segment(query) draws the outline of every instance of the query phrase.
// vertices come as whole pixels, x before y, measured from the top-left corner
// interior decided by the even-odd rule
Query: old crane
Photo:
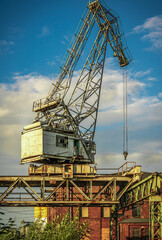
[[[60,69],[57,80],[52,86],[51,90],[46,98],[33,102],[33,111],[37,113],[34,123],[24,127],[22,138],[21,163],[31,162],[47,164],[68,163],[94,163],[94,157],[96,150],[94,139],[98,111],[101,88],[107,45],[109,43],[114,55],[118,60],[121,68],[128,65],[132,58],[126,43],[125,38],[120,26],[119,16],[101,2],[103,1],[96,0],[89,3],[85,14],[72,41],[71,45],[66,52],[66,57]],[[97,29],[97,34],[79,77],[74,87],[73,80],[73,75],[75,68],[95,25]]]

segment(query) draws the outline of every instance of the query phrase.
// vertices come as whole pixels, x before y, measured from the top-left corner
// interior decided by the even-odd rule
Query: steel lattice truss
[[[154,239],[156,240],[161,239],[162,235],[162,224],[160,220],[162,215],[162,197],[161,193],[162,175],[158,173],[155,173],[141,181],[130,186],[122,195],[119,200],[119,204],[113,206],[114,211],[111,215],[111,240],[117,240],[118,238],[117,228],[118,222],[118,218],[120,215],[120,211],[126,209],[134,205],[144,203],[145,199],[147,201],[149,200],[150,215],[149,218],[150,224],[149,228],[150,232],[150,239]]]
[[[103,73],[107,43],[111,46],[115,57],[117,57],[121,67],[128,65],[131,60],[131,56],[128,49],[123,33],[121,30],[119,16],[110,9],[106,8],[98,0],[89,3],[86,14],[83,18],[79,27],[66,54],[65,60],[60,68],[57,81],[53,85],[47,97],[33,103],[33,109],[37,114],[36,121],[41,121],[43,125],[52,127],[57,124],[60,129],[66,130],[70,129],[74,131],[76,137],[80,138],[87,154],[90,160],[92,159],[94,144],[94,137],[97,117],[99,104],[100,95]],[[98,33],[96,38],[81,72],[71,95],[70,90],[72,79],[75,68],[82,53],[95,23],[98,30]]]
[[[44,177],[40,176],[13,177],[15,176],[5,177],[0,177],[0,186],[1,190],[0,203],[1,206],[21,206],[25,205],[36,206],[62,206],[62,204],[65,206],[70,206],[75,205],[75,206],[87,204],[90,206],[97,205],[109,205],[111,206],[115,204],[115,209],[123,209],[128,207],[131,205],[149,198],[152,194],[160,195],[160,190],[161,178],[160,174],[155,173],[147,178],[139,182],[134,184],[136,177],[112,176],[105,175],[101,176],[90,177],[86,176],[78,176],[72,179],[64,178],[61,176],[48,176]]]
[[[0,189],[1,193],[0,200],[0,206],[45,206],[49,207],[64,206],[108,206],[112,207],[112,210],[110,218],[111,226],[111,239],[116,240],[117,238],[117,226],[120,209],[123,210],[128,207],[144,200],[149,199],[150,213],[150,239],[160,239],[162,235],[162,226],[161,222],[162,208],[162,198],[160,190],[162,177],[161,174],[155,173],[136,184],[136,176],[131,177],[121,176],[107,176],[109,175],[101,176],[81,176],[83,177],[76,176],[70,179],[59,176],[48,176],[44,177],[40,176],[13,177],[15,176],[0,177]]]
[[[154,194],[160,195],[160,190],[162,177],[161,174],[154,173],[152,175],[136,184],[135,184],[129,188],[125,194],[120,198],[120,204],[121,208],[124,208],[137,203],[144,200],[145,199],[147,199]]]
[[[149,217],[150,223],[150,239],[154,239],[156,240],[161,239],[162,235],[162,223],[161,219],[162,213],[162,196],[153,196],[149,199],[150,211],[150,219]]]
[[[92,178],[87,176],[82,177],[78,177],[74,179],[65,179],[61,176],[53,177],[43,177],[39,176],[25,177],[11,177],[0,177],[0,187],[1,191],[0,202],[0,206],[46,206],[50,207],[55,206],[77,206],[81,205],[98,206],[111,206],[114,204],[119,204],[119,199],[124,193],[130,185],[132,183],[132,179],[128,177],[109,176],[100,176]],[[124,187],[125,191],[122,191]]]

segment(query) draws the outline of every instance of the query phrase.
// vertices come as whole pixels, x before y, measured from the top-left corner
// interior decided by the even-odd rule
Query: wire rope
[[[125,161],[127,159],[128,151],[128,111],[127,107],[128,103],[127,90],[127,68],[125,68],[127,67],[123,68],[123,153]]]

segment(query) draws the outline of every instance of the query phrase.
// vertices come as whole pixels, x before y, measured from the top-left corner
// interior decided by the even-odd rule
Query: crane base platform
[[[63,176],[63,178],[72,178],[76,175],[89,175],[93,176],[96,175],[97,170],[96,165],[93,167],[88,164],[60,164],[46,165],[48,164],[37,166],[31,163],[28,169],[28,176],[37,176],[35,175],[42,176]]]

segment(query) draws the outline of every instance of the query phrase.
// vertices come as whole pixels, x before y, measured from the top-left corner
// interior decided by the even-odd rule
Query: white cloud
[[[153,172],[158,171],[156,172],[161,172],[161,166],[162,152],[160,152],[160,151],[156,153],[154,151],[153,153],[149,152],[141,152],[142,146],[140,148],[140,152],[128,153],[127,161],[132,162],[136,162],[136,164],[141,166],[141,171]],[[112,170],[106,172],[108,173],[115,172],[117,172],[117,169],[125,163],[124,157],[120,154],[98,154],[96,160],[98,164],[98,168],[100,167],[109,168],[116,168],[116,170]],[[134,164],[128,163],[128,167],[129,165],[130,167]],[[105,170],[104,173],[106,173]]]
[[[144,129],[145,128],[149,129],[152,125],[156,127],[161,124],[162,120],[162,102],[159,98],[155,96],[151,97],[144,97],[140,98],[139,96],[133,97],[133,95],[129,96],[128,112],[128,116],[129,122],[131,125],[131,129],[132,131],[136,131],[142,128]],[[110,96],[109,91],[105,91],[105,96],[107,96],[108,97],[101,96],[101,100],[100,109],[104,108],[103,109],[103,111],[100,111],[99,114],[97,126],[103,126],[112,125],[116,123],[122,123],[122,96],[117,97],[113,95],[113,97]],[[117,93],[116,89],[113,91]],[[122,93],[122,89],[121,87],[121,91]]]
[[[14,42],[12,41],[6,42],[8,41],[2,40],[0,42],[0,46],[9,46],[14,45]]]
[[[52,80],[47,76],[36,74],[21,75],[18,73],[13,76],[15,82],[12,84],[0,84],[0,138],[0,150],[1,156],[7,155],[7,160],[9,154],[15,165],[17,157],[17,165],[20,161],[20,136],[24,126],[33,122],[35,115],[32,111],[32,102],[43,97],[46,97],[52,82]],[[128,108],[129,112],[128,117],[129,122],[130,144],[131,154],[130,152],[128,160],[136,160],[141,163],[143,158],[145,163],[149,155],[149,160],[156,158],[156,163],[159,164],[161,153],[160,136],[162,117],[162,92],[157,96],[140,96],[141,90],[144,92],[144,90],[147,85],[139,81],[135,78],[136,73],[131,73],[131,76],[128,76],[128,83],[129,103]],[[122,91],[123,87],[122,82],[122,72],[119,70],[115,70],[109,62],[109,70],[107,70],[107,65],[105,65],[105,73],[103,79],[103,83],[101,95],[100,110],[97,123],[96,139],[97,143],[97,153],[96,160],[101,166],[104,161],[104,166],[106,166],[106,160],[111,165],[112,161],[119,167],[122,156]],[[138,75],[145,77],[145,72],[141,71]],[[74,74],[76,79],[80,72],[79,71]],[[151,165],[153,170],[153,165]]]
[[[147,30],[154,29],[160,31],[162,27],[162,15],[157,15],[159,16],[155,16],[147,19],[146,20],[143,25],[139,25],[134,28],[134,31],[139,32],[144,30],[142,29],[149,29]]]
[[[8,114],[8,110],[6,109],[0,108],[0,119],[3,115],[4,116]]]
[[[41,32],[38,36],[37,34],[37,38],[41,38],[46,36],[50,34],[50,31],[48,26],[43,26],[41,30]]]
[[[52,81],[49,77],[33,74],[27,74],[29,75],[20,76],[18,75],[13,77],[16,81],[12,84],[0,84],[0,104],[1,102],[0,111],[0,130],[1,134],[0,139],[0,152],[4,154],[7,153],[14,156],[18,156],[20,153],[20,135],[24,125],[31,124],[34,120],[35,115],[32,111],[32,105],[33,101],[37,100],[43,97],[46,97],[47,94]],[[7,150],[10,149],[10,151]]]
[[[156,81],[157,79],[153,77],[150,77],[146,80],[151,81]]]
[[[67,34],[63,36],[63,39],[65,39],[61,41],[62,44],[67,45],[69,44],[72,37],[70,34]]]
[[[139,71],[135,73],[134,72],[134,77],[138,79],[145,79],[149,81],[156,81],[157,79],[156,78],[151,76],[152,72],[152,69],[148,69],[145,71]]]
[[[53,66],[57,64],[56,63],[53,59],[53,61],[48,61],[47,65],[48,64],[49,66]]]
[[[162,98],[162,93],[160,93],[158,94],[159,98]]]
[[[139,71],[135,73],[135,77],[142,77],[146,75],[150,74],[151,70],[152,69],[149,69],[145,71]]]
[[[159,51],[162,47],[162,15],[157,15],[159,16],[156,16],[149,18],[145,20],[144,24],[136,26],[133,30],[133,33],[141,33],[143,34],[142,39],[145,40],[149,41],[151,44],[151,50],[155,49],[159,49]]]
[[[159,171],[161,165],[162,155],[162,147],[161,142],[162,138],[161,134],[162,130],[162,101],[160,98],[162,95],[160,92],[157,96],[150,96],[145,94],[145,87],[149,88],[149,83],[143,83],[138,80],[138,78],[141,80],[146,78],[148,79],[151,73],[151,69],[134,73],[130,71],[130,77],[128,74],[128,122],[129,136],[128,161],[136,161],[138,165],[142,165],[142,169],[146,171]],[[96,138],[97,146],[96,162],[98,162],[99,166],[110,167],[118,167],[123,164],[122,147],[122,87],[123,89],[122,80],[122,72],[109,69],[104,76],[101,97],[100,109],[103,109],[99,113],[97,124]]]
[[[12,41],[0,40],[0,55],[8,54],[12,54],[13,53],[12,48],[12,47],[14,44],[14,42]]]
[[[138,129],[143,129],[147,128],[149,132],[149,127],[153,127],[158,128],[159,125],[161,129],[162,128],[161,124],[162,120],[162,102],[158,97],[154,96],[154,97],[144,97],[139,99],[137,98],[133,99],[133,103],[128,106],[129,110],[129,120],[132,126],[132,131],[134,128],[134,131]]]

